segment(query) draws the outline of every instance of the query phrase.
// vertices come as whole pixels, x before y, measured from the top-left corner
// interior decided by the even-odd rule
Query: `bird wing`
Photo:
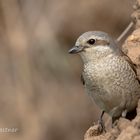
[[[136,78],[139,82],[140,84],[140,80],[137,73],[137,65],[133,63],[131,59],[123,52],[122,51],[122,56],[128,63],[135,73],[136,74]]]

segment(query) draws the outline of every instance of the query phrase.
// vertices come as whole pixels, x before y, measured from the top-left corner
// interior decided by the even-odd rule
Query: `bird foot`
[[[100,118],[98,122],[99,128],[99,130],[102,134],[102,132],[106,132],[104,121],[101,119]]]

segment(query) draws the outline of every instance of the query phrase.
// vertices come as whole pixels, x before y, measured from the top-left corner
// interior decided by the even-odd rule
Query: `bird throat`
[[[97,46],[90,48],[84,50],[86,51],[81,52],[80,55],[84,63],[84,64],[90,62],[90,61],[95,62],[99,61],[99,60],[103,59],[109,55],[114,54],[112,49],[108,46],[100,45],[101,46]]]

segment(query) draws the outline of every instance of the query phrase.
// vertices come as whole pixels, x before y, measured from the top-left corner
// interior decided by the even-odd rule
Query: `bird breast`
[[[93,98],[97,105],[99,105],[101,109],[103,109],[108,112],[110,112],[113,108],[118,106],[121,104],[123,106],[127,104],[130,106],[133,95],[131,94],[140,94],[140,86],[137,80],[136,81],[136,76],[133,70],[130,66],[127,61],[125,61],[122,57],[118,56],[108,56],[103,59],[96,61],[98,62],[92,61],[89,62],[84,65],[83,75],[85,82],[85,86],[87,91],[89,95]]]

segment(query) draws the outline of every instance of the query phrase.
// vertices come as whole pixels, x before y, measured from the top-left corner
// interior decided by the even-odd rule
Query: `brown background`
[[[80,76],[82,65],[82,63],[79,57],[75,55],[73,56],[68,54],[68,49],[74,45],[76,38],[82,33],[89,30],[101,30],[109,33],[115,38],[119,35],[128,24],[131,19],[130,16],[132,12],[132,5],[134,1],[130,0],[80,0],[0,0],[0,128],[18,128],[18,132],[14,133],[0,133],[0,140],[26,140],[30,139],[37,140],[82,140],[85,132],[98,118],[98,112],[100,111],[91,101],[84,91],[84,89],[80,81]]]

